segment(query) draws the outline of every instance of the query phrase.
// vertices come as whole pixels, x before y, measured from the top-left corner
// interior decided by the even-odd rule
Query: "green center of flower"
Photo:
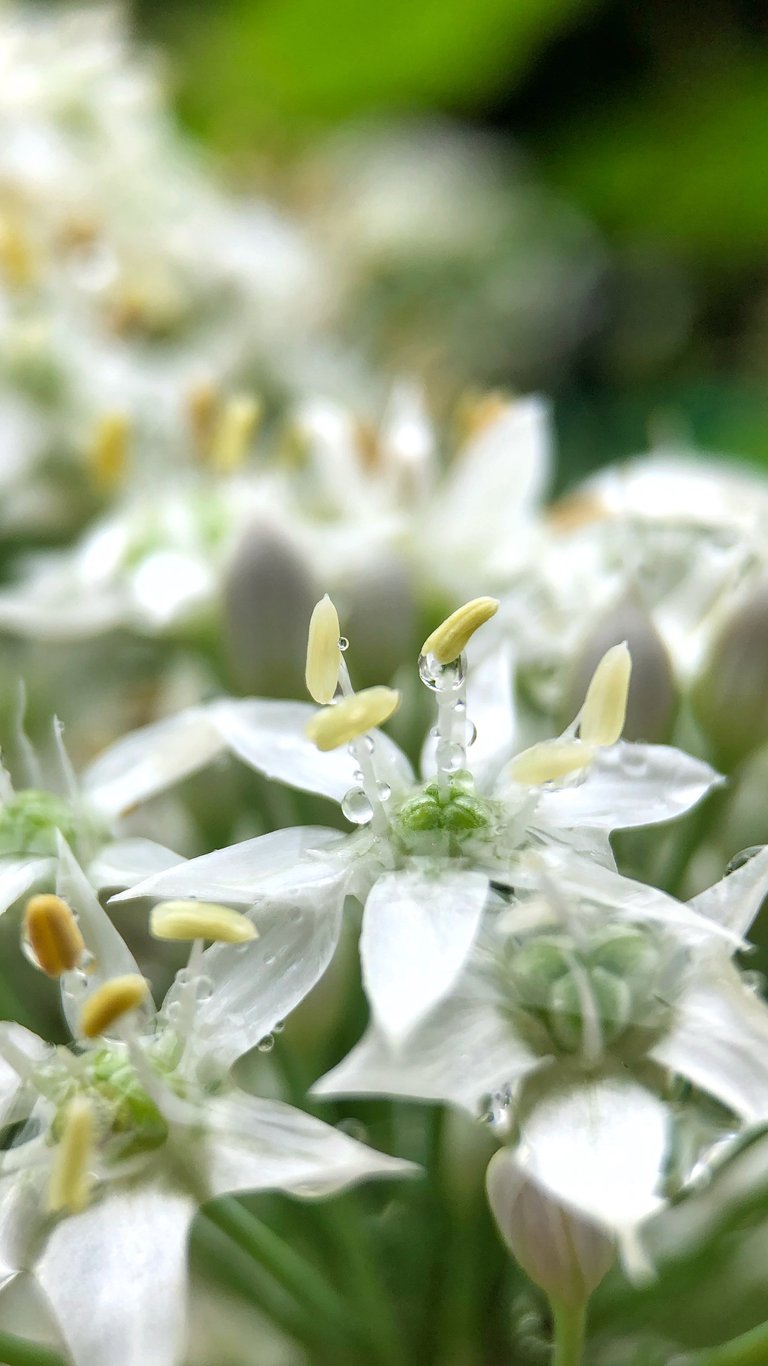
[[[478,795],[471,774],[463,770],[452,775],[442,787],[436,780],[430,781],[419,791],[405,800],[393,814],[393,832],[409,853],[426,851],[432,837],[439,833],[460,846],[470,836],[487,836],[495,826],[496,805]]]
[[[15,795],[9,803],[0,810],[0,855],[28,855],[53,856],[56,852],[56,835],[59,830],[70,845],[77,847],[79,836],[84,833],[96,834],[96,822],[91,818],[85,820],[73,811],[66,801],[52,793],[35,789],[27,789]]]
[[[167,1137],[167,1125],[156,1104],[146,1092],[130,1060],[124,1052],[106,1046],[77,1056],[78,1067],[63,1069],[60,1060],[47,1064],[37,1073],[41,1091],[54,1100],[56,1108],[49,1132],[50,1141],[55,1145],[61,1141],[69,1107],[75,1098],[87,1100],[93,1108],[97,1124],[99,1151],[106,1162],[117,1162],[149,1152],[163,1144]]]

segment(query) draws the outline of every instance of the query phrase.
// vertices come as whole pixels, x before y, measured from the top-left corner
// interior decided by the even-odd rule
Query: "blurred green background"
[[[641,5],[612,0],[396,0],[215,0],[136,0],[134,14],[140,32],[169,54],[179,111],[187,124],[253,182],[275,163],[285,165],[318,136],[349,121],[437,112],[499,135],[517,165],[591,220],[606,250],[579,339],[561,365],[534,364],[526,380],[555,394],[562,454],[571,475],[614,456],[646,448],[649,430],[673,433],[705,447],[768,462],[768,10],[747,0],[649,0]],[[487,378],[502,384],[510,378],[501,367]]]

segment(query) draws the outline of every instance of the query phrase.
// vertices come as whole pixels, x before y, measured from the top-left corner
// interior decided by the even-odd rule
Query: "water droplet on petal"
[[[284,1031],[285,1027],[285,1020],[279,1020],[274,1024],[273,1029],[273,1034],[280,1034]]]
[[[726,875],[733,873],[743,866],[759,853],[760,853],[765,846],[759,845],[748,847],[740,851],[731,859],[726,868]]]
[[[385,801],[389,799],[392,790],[390,785],[383,781],[377,782],[377,794],[381,801]]]
[[[477,729],[474,723],[470,721],[467,722],[466,733],[465,746],[468,747],[475,743],[477,736]]]
[[[257,1045],[258,1051],[265,1053],[269,1053],[274,1049],[275,1043],[274,1035],[271,1033],[262,1038]]]
[[[347,820],[356,825],[364,825],[369,823],[373,816],[373,806],[364,789],[357,787],[349,790],[341,801],[341,810]]]
[[[341,652],[346,652],[349,647],[349,641],[345,636],[341,636],[338,641],[338,647]]]

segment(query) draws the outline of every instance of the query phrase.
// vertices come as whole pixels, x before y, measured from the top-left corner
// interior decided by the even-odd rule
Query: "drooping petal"
[[[748,932],[768,893],[768,845],[732,872],[688,902],[692,910],[741,936]]]
[[[112,1189],[82,1213],[63,1218],[52,1231],[37,1267],[37,1276],[56,1313],[75,1366],[168,1366],[177,1366],[183,1344],[186,1314],[188,1230],[197,1205],[192,1198],[156,1182],[137,1183]]]
[[[583,782],[541,793],[535,817],[537,828],[559,831],[586,826],[612,830],[642,826],[672,819],[694,806],[721,779],[708,764],[672,747],[621,742],[610,747],[597,750]]]
[[[437,875],[428,869],[411,869],[385,874],[377,879],[366,901],[360,944],[363,979],[374,1017],[386,1036],[393,1042],[402,1041],[419,1021],[449,992],[464,965],[478,930],[488,891],[488,879],[480,873],[463,869],[442,868]]]
[[[21,897],[39,883],[54,878],[54,862],[51,858],[27,857],[9,858],[0,858],[0,914],[4,913]]]
[[[224,750],[224,740],[204,708],[195,706],[172,717],[134,731],[108,748],[86,769],[82,779],[84,793],[92,805],[107,817],[114,817],[153,796],[208,764]]]
[[[735,968],[723,961],[713,963],[711,972],[696,975],[676,1007],[674,1024],[651,1051],[651,1057],[713,1096],[749,1123],[768,1121],[768,1007],[744,985]]]
[[[359,1181],[375,1177],[396,1177],[416,1174],[419,1170],[412,1163],[397,1159],[375,1150],[319,1120],[282,1102],[260,1099],[241,1093],[210,1101],[206,1109],[206,1169],[204,1178],[212,1195],[249,1190],[278,1189],[305,1196],[326,1196]]]
[[[326,878],[346,845],[347,837],[336,831],[322,827],[294,827],[260,836],[190,860],[180,862],[141,881],[113,900],[129,900],[145,896],[160,899],[192,896],[197,898],[249,906],[258,900],[282,896]]]
[[[267,777],[298,789],[315,793],[339,801],[356,783],[357,760],[345,748],[323,753],[306,737],[306,725],[317,713],[317,707],[300,702],[247,699],[240,701],[224,701],[213,703],[208,713],[229,749],[245,762]],[[375,746],[374,759],[377,777],[397,792],[413,783],[413,774],[408,760],[392,740],[380,731],[374,731],[373,736]]]
[[[105,846],[88,867],[88,877],[95,888],[123,888],[130,887],[156,873],[176,866],[182,861],[179,854],[151,840],[139,837],[114,841]]]

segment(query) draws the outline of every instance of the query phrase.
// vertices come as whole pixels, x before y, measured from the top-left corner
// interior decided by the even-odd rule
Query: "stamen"
[[[309,625],[305,676],[307,689],[314,701],[322,705],[328,705],[333,698],[338,684],[341,661],[341,653],[339,648],[340,630],[338,615],[330,597],[326,593],[313,610]]]
[[[587,767],[593,756],[593,748],[579,740],[565,741],[554,740],[541,742],[520,753],[510,764],[508,772],[513,780],[525,785],[536,786],[568,776]]]
[[[35,258],[30,242],[18,223],[9,217],[4,215],[0,219],[0,270],[8,284],[15,287],[23,287],[33,282],[35,274]]]
[[[95,1127],[93,1107],[84,1097],[75,1097],[70,1103],[66,1111],[61,1138],[57,1146],[48,1190],[47,1207],[50,1213],[78,1213],[87,1206],[90,1190],[89,1166],[93,1152]]]
[[[104,414],[97,423],[86,448],[86,460],[93,479],[97,486],[106,491],[111,491],[120,483],[126,470],[131,432],[131,421],[126,414],[114,411]]]
[[[150,933],[158,939],[189,942],[200,939],[228,943],[245,943],[258,937],[258,932],[247,916],[233,909],[214,903],[189,900],[174,900],[157,904],[150,914]]]
[[[479,597],[465,604],[450,615],[425,641],[421,652],[423,656],[432,656],[441,666],[450,663],[461,655],[473,634],[497,612],[499,604],[497,599],[490,597]]]
[[[201,380],[190,388],[186,398],[187,412],[194,440],[200,454],[205,455],[209,448],[215,422],[219,398],[218,389],[211,380]]]
[[[625,721],[632,663],[628,646],[625,642],[609,649],[599,662],[592,677],[580,715],[579,733],[582,741],[589,745],[606,746],[616,743],[622,734]]]
[[[73,970],[81,960],[85,951],[85,944],[74,914],[68,905],[61,897],[51,894],[35,895],[27,902],[24,915],[24,931],[39,968],[50,977],[59,977],[64,973]]]
[[[375,686],[343,698],[335,705],[324,708],[311,719],[306,728],[307,737],[322,751],[330,751],[354,740],[380,725],[392,715],[399,705],[400,695],[398,691],[384,686]]]
[[[91,1039],[103,1034],[120,1018],[140,1005],[148,996],[148,986],[146,980],[137,974],[129,974],[107,981],[93,992],[83,1005],[80,1016],[80,1027],[83,1037]]]
[[[253,396],[245,394],[231,396],[225,404],[211,437],[209,459],[212,466],[221,473],[229,473],[240,467],[244,461],[261,413],[261,405]]]

